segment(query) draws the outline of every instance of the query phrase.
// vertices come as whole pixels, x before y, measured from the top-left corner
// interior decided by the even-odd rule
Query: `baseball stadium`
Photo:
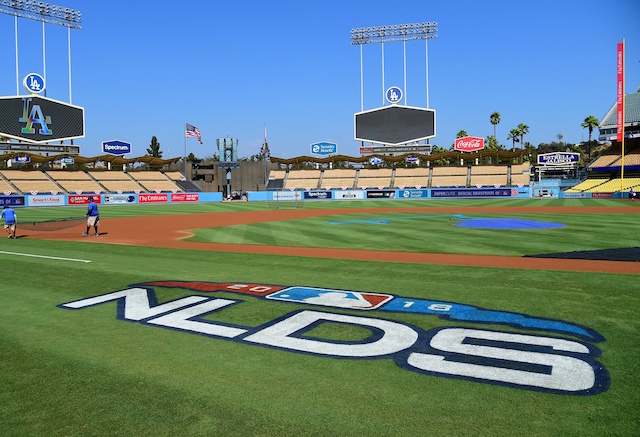
[[[335,436],[634,436],[640,428],[640,320],[640,246],[637,241],[640,201],[629,193],[640,192],[640,94],[627,94],[624,106],[612,105],[599,127],[601,139],[611,146],[588,161],[578,152],[554,152],[531,157],[527,150],[491,150],[466,137],[450,151],[432,151],[428,141],[435,136],[435,111],[416,107],[387,119],[395,104],[354,114],[355,138],[362,143],[360,156],[339,155],[328,143],[292,159],[263,154],[263,162],[241,162],[234,138],[219,138],[219,161],[187,161],[186,157],[167,159],[150,156],[124,158],[125,142],[104,142],[102,155],[85,158],[71,140],[84,136],[84,109],[38,95],[1,97],[0,205],[17,213],[15,238],[0,238],[0,258],[4,267],[0,296],[0,434],[10,436],[112,435]],[[67,120],[53,143],[44,133],[48,114]],[[85,234],[90,203],[99,211],[97,234]],[[616,124],[618,107],[624,112],[622,125]],[[397,117],[408,127],[396,133]],[[185,124],[185,139],[197,132]],[[353,44],[365,37],[356,31]]]

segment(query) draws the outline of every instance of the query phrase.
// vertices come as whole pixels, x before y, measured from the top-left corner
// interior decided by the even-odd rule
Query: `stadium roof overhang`
[[[454,160],[473,161],[477,158],[491,157],[501,159],[513,159],[528,155],[528,151],[520,149],[515,151],[495,150],[484,149],[477,152],[466,152],[450,151],[433,154],[408,153],[395,156],[391,156],[380,154],[374,154],[358,157],[343,155],[334,155],[322,158],[307,156],[306,155],[290,158],[269,157],[272,163],[288,165],[303,163],[311,163],[326,164],[334,162],[342,162],[363,163],[367,162],[373,157],[378,157],[384,161],[393,163],[405,161],[408,156],[417,157],[420,161],[435,162],[445,159]]]
[[[105,162],[117,165],[141,163],[145,163],[152,166],[161,166],[171,164],[179,161],[183,158],[180,157],[165,159],[154,157],[148,155],[130,158],[126,158],[116,155],[106,154],[94,157],[83,157],[75,154],[63,153],[50,156],[20,151],[21,152],[7,152],[0,155],[0,161],[7,161],[13,159],[18,156],[28,156],[31,163],[37,163],[39,164],[53,162],[65,157],[74,158],[74,163],[82,165],[89,163]]]

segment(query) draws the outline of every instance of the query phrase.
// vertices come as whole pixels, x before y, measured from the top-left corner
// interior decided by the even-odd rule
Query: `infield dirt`
[[[300,257],[311,257],[407,263],[416,263],[505,268],[640,274],[640,262],[620,261],[477,255],[465,255],[390,251],[384,250],[376,251],[306,247],[276,246],[190,242],[184,240],[193,235],[188,230],[264,222],[341,214],[367,214],[399,212],[444,213],[529,214],[559,213],[564,214],[640,214],[640,208],[612,207],[471,207],[448,208],[435,207],[415,208],[376,208],[269,210],[263,211],[204,213],[168,216],[113,218],[102,220],[100,237],[81,237],[84,225],[56,231],[28,231],[24,237],[52,240],[67,240],[106,244],[113,244],[209,251],[274,255]]]

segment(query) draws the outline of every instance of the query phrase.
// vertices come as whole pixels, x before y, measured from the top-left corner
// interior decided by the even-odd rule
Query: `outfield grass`
[[[426,213],[346,214],[215,228],[192,230],[195,235],[189,241],[226,243],[338,248],[352,248],[368,250],[388,250],[414,252],[476,254],[521,256],[557,252],[565,252],[630,247],[629,233],[620,231],[637,228],[638,217],[630,214],[526,214],[464,214],[468,218],[516,218],[567,225],[560,229],[475,229],[456,226],[465,220],[454,219],[457,214]]]
[[[80,242],[41,241],[26,238],[0,241],[0,259],[5,267],[0,292],[0,417],[2,435],[233,435],[298,436],[302,435],[477,436],[546,435],[571,436],[636,435],[640,425],[640,388],[639,332],[640,288],[637,275],[498,269],[267,256],[134,247]],[[116,319],[117,306],[114,302],[74,311],[56,307],[63,303],[123,289],[132,284],[160,280],[179,280],[300,285],[395,294],[399,296],[448,301],[570,322],[591,328],[603,335],[606,341],[592,344],[603,352],[598,361],[609,371],[611,382],[608,391],[592,396],[568,396],[420,374],[401,369],[390,358],[355,360],[306,355],[191,334]],[[218,292],[215,296],[244,302],[206,317],[211,321],[250,327],[260,326],[304,306]],[[122,207],[101,206],[101,217],[226,211],[265,208],[261,204],[216,204]],[[448,325],[530,334],[541,333],[508,327],[448,321],[433,316],[389,313],[366,315],[402,322],[426,330]],[[560,216],[583,230],[572,236],[574,248],[583,244],[576,234],[590,231],[590,223],[597,218],[601,227],[632,226],[635,215],[582,217]],[[324,325],[308,333],[319,338],[356,341],[369,334],[365,329]],[[19,217],[37,219],[68,214],[70,209],[18,209]],[[159,303],[203,292],[155,288]],[[572,246],[564,242],[531,243],[525,236],[510,243],[525,242],[520,251]],[[314,222],[286,223],[273,239],[282,241],[287,230],[304,234]],[[17,256],[5,252],[24,253],[89,261],[85,262]],[[306,202],[305,207],[339,207],[348,212],[349,204]],[[354,240],[368,248],[378,243],[366,240],[370,232],[361,232]],[[614,244],[638,245],[612,233],[605,238]],[[613,201],[570,201],[563,204],[621,204]],[[452,233],[450,223],[429,224],[444,233]],[[412,250],[408,243],[396,243],[403,250]],[[377,206],[407,203],[372,202]],[[461,236],[449,237],[463,247]],[[362,315],[349,309],[337,313]],[[495,200],[481,204],[504,205]],[[413,226],[413,220],[397,222]],[[535,200],[530,207],[547,202]],[[432,206],[451,203],[440,200]]]

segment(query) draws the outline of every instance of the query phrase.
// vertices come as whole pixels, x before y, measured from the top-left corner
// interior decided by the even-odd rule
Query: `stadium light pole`
[[[15,16],[15,36],[16,58],[16,72],[17,94],[19,95],[18,43],[17,38],[17,18],[25,18],[43,22],[43,64],[45,61],[45,57],[44,52],[45,46],[44,23],[59,25],[68,28],[69,71],[69,99],[71,104],[71,64],[70,41],[70,28],[81,29],[82,16],[80,11],[35,0],[0,0],[0,13]],[[46,73],[46,65],[42,67]]]
[[[427,40],[437,38],[437,22],[423,22],[419,23],[356,28],[352,28],[350,33],[351,45],[361,45],[361,103],[363,99],[362,51],[362,45],[377,43],[382,43],[383,105],[384,107],[384,43],[402,41],[406,44],[406,41],[419,40]],[[429,106],[428,79],[428,51],[426,51],[427,61],[426,77],[427,93],[427,109]],[[405,74],[405,106],[406,104],[406,48],[404,52]]]

